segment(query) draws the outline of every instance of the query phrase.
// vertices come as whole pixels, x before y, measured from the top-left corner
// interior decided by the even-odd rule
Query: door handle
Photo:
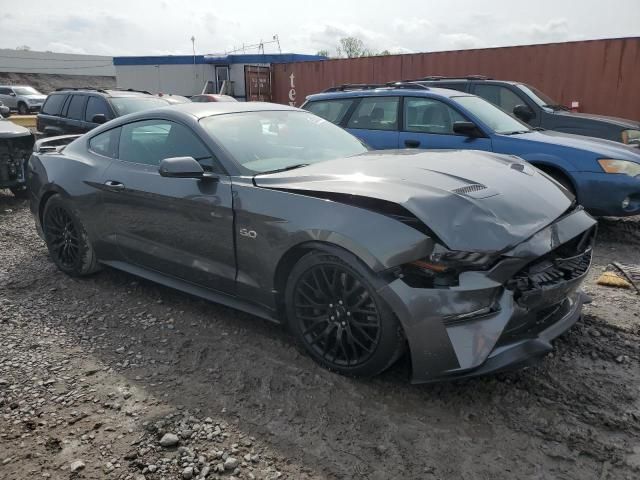
[[[123,183],[116,181],[112,180],[104,181],[104,185],[108,188],[107,189],[115,191],[124,190],[125,186]]]
[[[411,148],[417,148],[419,147],[421,142],[417,140],[413,140],[409,139],[404,141],[404,143],[406,147]]]

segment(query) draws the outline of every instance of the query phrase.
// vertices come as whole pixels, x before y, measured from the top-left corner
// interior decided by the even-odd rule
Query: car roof
[[[84,87],[86,88],[78,87],[69,87],[67,88],[63,87],[50,94],[61,94],[78,93],[93,94],[111,97],[156,97],[149,92],[143,91],[129,90],[107,89]]]
[[[470,96],[470,94],[456,90],[441,88],[422,88],[417,86],[416,88],[402,88],[384,87],[372,89],[360,90],[352,90],[338,91],[314,94],[307,97],[308,101],[315,101],[327,99],[333,99],[345,97],[349,98],[352,97],[385,96],[414,96],[437,97],[444,97],[446,98],[464,96]]]
[[[202,118],[210,116],[231,113],[237,113],[259,111],[301,111],[300,109],[286,105],[264,102],[212,102],[208,103],[191,103],[177,104],[170,107],[163,107],[158,109],[154,109],[155,112],[179,112],[190,115],[197,118]]]

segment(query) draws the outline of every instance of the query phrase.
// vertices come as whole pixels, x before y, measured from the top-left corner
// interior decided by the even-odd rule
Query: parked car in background
[[[400,82],[387,85],[346,85],[330,89],[324,93],[308,96],[304,108],[343,127],[376,149],[418,148],[429,149],[474,149],[516,155],[530,162],[553,178],[577,196],[579,202],[592,213],[598,215],[626,216],[640,214],[640,149],[612,141],[557,132],[535,130],[482,98],[458,91],[435,88],[412,82]]]
[[[531,126],[568,133],[606,139],[632,145],[640,146],[640,121],[619,118],[602,115],[573,112],[534,87],[520,82],[496,80],[480,76],[470,76],[462,78],[440,77],[426,77],[415,81],[424,85],[457,90],[482,97],[508,113],[514,115]]]
[[[524,364],[551,351],[550,341],[574,325],[587,297],[579,291],[590,265],[596,222],[548,177],[518,158],[476,151],[422,152],[369,152],[357,138],[317,116],[292,107],[261,102],[176,105],[117,119],[73,141],[65,149],[47,152],[47,139],[39,141],[28,165],[32,215],[58,269],[72,276],[87,275],[104,264],[289,326],[300,345],[321,365],[348,375],[372,376],[386,370],[408,349],[414,382],[479,375]]]
[[[15,196],[26,198],[28,194],[26,187],[26,167],[33,148],[35,139],[30,130],[7,120],[0,116],[0,189],[9,188]]]
[[[236,102],[237,100],[233,97],[228,95],[218,94],[202,94],[196,95],[191,97],[191,101],[196,103],[219,102]]]
[[[37,130],[45,136],[52,136],[68,134],[82,134],[114,118],[143,110],[165,106],[171,104],[166,99],[158,97],[149,93],[131,90],[111,90],[80,88],[67,88],[57,90],[48,96],[37,118]]]
[[[31,112],[38,111],[40,110],[47,96],[29,86],[7,85],[0,85],[0,100],[11,109],[16,110],[22,115],[25,115]]]
[[[191,103],[190,102],[192,101],[188,98],[183,96],[178,95],[168,94],[159,93],[157,96],[165,100],[171,104]]]
[[[10,117],[11,113],[10,108],[6,106],[0,101],[0,117],[6,118]]]

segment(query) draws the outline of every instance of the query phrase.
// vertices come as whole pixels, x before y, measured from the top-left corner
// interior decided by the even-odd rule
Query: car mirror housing
[[[477,126],[473,122],[467,121],[457,121],[453,123],[453,129],[454,133],[471,137],[478,137],[482,136]]]
[[[95,114],[92,118],[92,123],[101,124],[107,123],[106,122],[107,120],[105,115],[103,114]]]
[[[160,175],[164,177],[175,178],[193,178],[202,179],[204,178],[217,179],[217,176],[205,172],[201,164],[192,157],[177,157],[167,158],[161,161],[159,168]]]
[[[513,114],[520,119],[526,122],[532,119],[535,115],[533,111],[529,106],[522,104],[516,105],[513,109]]]

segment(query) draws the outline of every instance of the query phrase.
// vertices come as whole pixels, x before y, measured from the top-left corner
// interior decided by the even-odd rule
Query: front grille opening
[[[525,293],[552,287],[581,277],[588,271],[592,257],[592,245],[595,232],[595,227],[576,237],[528,265],[517,273],[508,281],[506,286],[514,292],[515,301]]]

